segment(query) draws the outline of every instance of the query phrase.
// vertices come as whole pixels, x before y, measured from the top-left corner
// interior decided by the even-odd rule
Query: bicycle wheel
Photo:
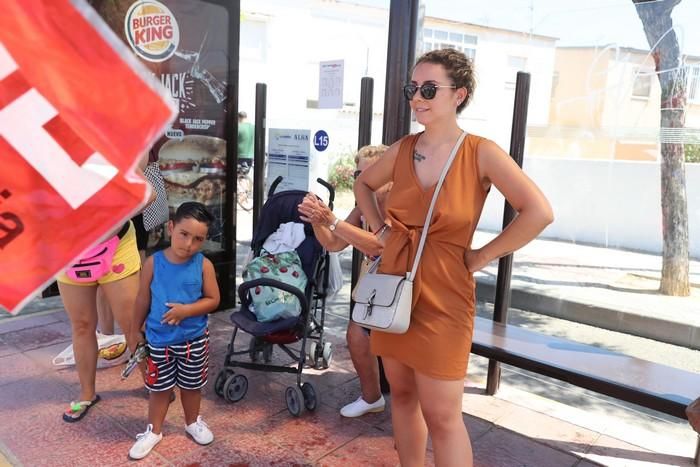
[[[251,179],[247,176],[243,175],[239,175],[237,179],[237,200],[238,204],[243,210],[248,211],[252,210],[253,206],[253,184]]]

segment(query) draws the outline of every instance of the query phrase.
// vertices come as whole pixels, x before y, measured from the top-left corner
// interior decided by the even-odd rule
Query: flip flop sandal
[[[92,401],[87,401],[71,402],[69,409],[63,413],[63,419],[65,422],[72,423],[77,422],[83,419],[87,414],[90,408],[99,402],[101,399],[99,395],[96,395]]]

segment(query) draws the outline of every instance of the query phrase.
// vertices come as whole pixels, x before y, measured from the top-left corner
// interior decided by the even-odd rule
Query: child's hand
[[[166,306],[170,307],[170,310],[166,312],[163,316],[161,323],[175,326],[179,324],[185,318],[189,317],[189,309],[188,305],[184,304],[174,303],[166,303]]]

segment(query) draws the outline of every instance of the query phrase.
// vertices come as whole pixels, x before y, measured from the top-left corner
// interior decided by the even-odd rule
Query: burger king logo
[[[161,62],[170,58],[176,52],[179,42],[179,28],[174,16],[166,6],[156,0],[140,0],[131,5],[125,17],[125,35],[130,46],[139,57],[152,62]]]

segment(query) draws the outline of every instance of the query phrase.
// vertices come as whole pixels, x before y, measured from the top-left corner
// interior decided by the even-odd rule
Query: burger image
[[[180,140],[173,139],[166,142],[159,150],[159,163],[166,185],[170,206],[173,210],[185,201],[199,200],[207,204],[217,204],[218,200],[223,200],[224,180],[226,168],[225,160],[226,142],[220,138],[201,135],[186,135]]]
[[[197,162],[192,160],[186,161],[180,161],[175,160],[171,161],[160,163],[161,172],[165,175],[166,173],[170,174],[180,172],[186,172],[191,171],[197,167]]]
[[[225,174],[225,165],[224,161],[218,158],[216,158],[211,161],[205,162],[201,162],[199,165],[199,172],[209,174],[221,174],[221,175]]]
[[[198,181],[195,187],[195,200],[206,205],[214,203],[216,201],[217,197],[221,195],[221,187],[219,181],[205,178]]]

